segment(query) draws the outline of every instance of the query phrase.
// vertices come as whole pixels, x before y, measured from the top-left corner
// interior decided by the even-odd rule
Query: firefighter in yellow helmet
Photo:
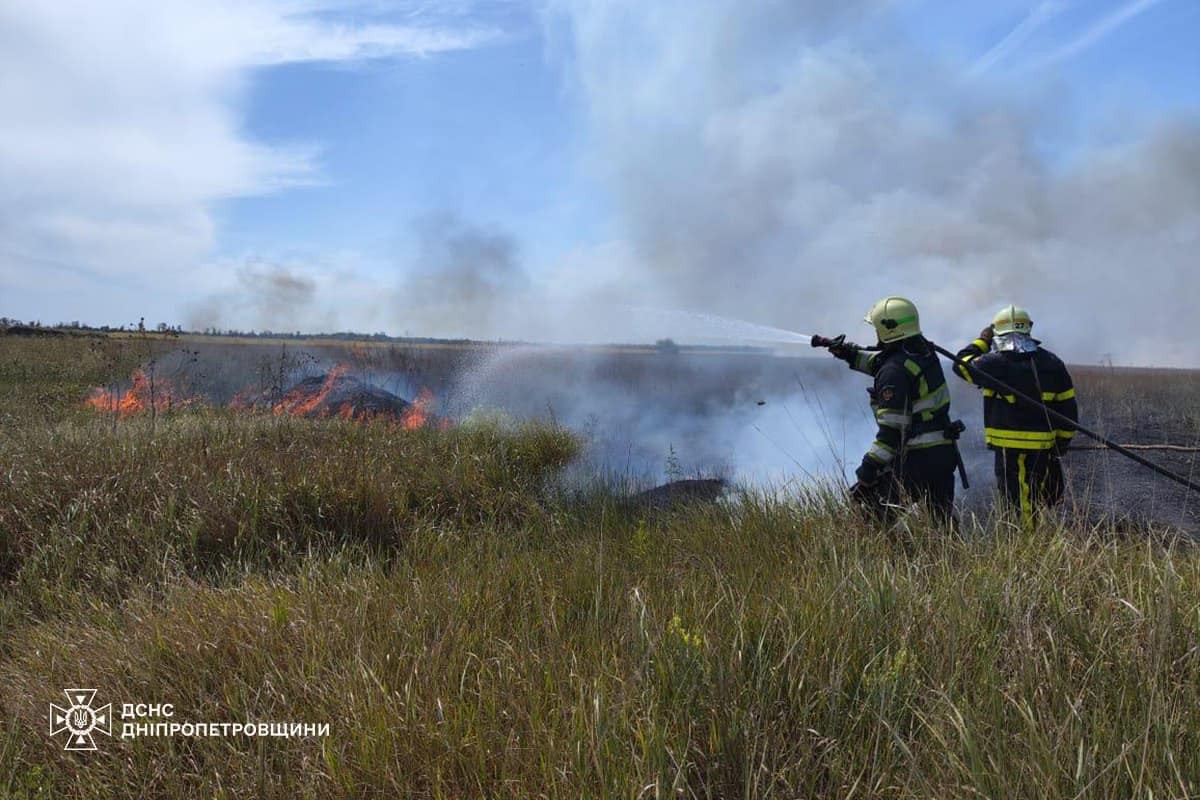
[[[886,519],[890,509],[906,498],[924,501],[933,513],[948,521],[952,516],[955,470],[958,463],[955,441],[957,433],[950,418],[950,396],[940,361],[921,332],[918,310],[909,299],[888,296],[875,304],[864,319],[875,327],[879,349],[871,350],[834,339],[829,351],[855,369],[874,377],[870,403],[878,426],[876,437],[856,471],[857,482],[850,492],[853,497]]]
[[[1057,422],[1043,410],[1021,401],[990,379],[994,378],[1033,398],[1041,400],[1048,407],[1074,421],[1078,419],[1076,396],[1071,376],[1063,362],[1031,336],[1033,323],[1028,311],[1015,305],[1008,305],[999,310],[990,325],[970,344],[958,352],[958,358],[975,369],[954,368],[961,377],[980,386],[984,400],[985,441],[995,454],[995,472],[1001,493],[1021,514],[1026,524],[1031,524],[1039,507],[1054,505],[1061,501],[1064,491],[1064,478],[1060,460],[1075,434],[1075,426]]]

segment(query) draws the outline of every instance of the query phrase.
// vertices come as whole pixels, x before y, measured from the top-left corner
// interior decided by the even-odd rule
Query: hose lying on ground
[[[1196,453],[1200,453],[1200,447],[1185,446],[1168,444],[1122,444],[1121,447],[1132,450],[1153,450]],[[1103,445],[1084,445],[1070,447],[1070,452],[1085,451],[1104,451],[1110,449]]]

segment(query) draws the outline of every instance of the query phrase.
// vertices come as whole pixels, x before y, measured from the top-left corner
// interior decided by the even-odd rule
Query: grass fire
[[[968,498],[955,534],[916,513],[885,534],[824,483],[784,492],[695,472],[687,442],[729,434],[720,418],[741,414],[800,454],[803,417],[829,413],[788,398],[798,371],[828,396],[854,398],[858,387],[824,361],[740,352],[581,351],[304,345],[295,359],[256,341],[0,336],[0,415],[11,422],[0,444],[6,466],[0,486],[4,723],[7,737],[0,775],[9,792],[105,797],[137,792],[148,776],[162,797],[223,789],[237,795],[340,794],[346,782],[396,793],[469,792],[487,762],[491,794],[620,792],[632,782],[681,783],[691,794],[770,793],[783,784],[804,795],[836,794],[860,781],[925,787],[990,786],[1005,797],[1084,780],[1122,792],[1138,778],[1108,765],[1148,763],[1144,779],[1170,795],[1171,775],[1193,775],[1200,667],[1191,632],[1200,610],[1200,560],[1168,487],[1090,451],[1070,460],[1071,508],[1028,529]],[[328,737],[249,741],[94,736],[110,756],[81,761],[44,730],[44,685],[104,687],[105,702],[167,702],[188,719],[329,722]],[[1195,442],[1200,436],[1198,373],[1076,369],[1089,423],[1122,440]],[[633,463],[625,434],[655,408],[696,420],[643,478],[669,485],[584,478],[589,469]],[[588,401],[573,408],[549,390],[566,380]],[[975,736],[993,742],[989,762],[972,761]],[[280,768],[263,773],[255,747]]]
[[[333,417],[356,422],[388,422],[408,431],[430,425],[442,428],[449,427],[450,421],[433,414],[436,401],[431,391],[423,387],[412,401],[406,400],[382,388],[370,385],[352,374],[350,365],[338,364],[325,373],[300,378],[287,390],[242,390],[227,403],[229,408],[237,411],[266,413],[313,419]],[[210,404],[202,394],[183,396],[169,379],[160,379],[157,383],[138,367],[132,372],[129,388],[95,388],[83,402],[86,407],[122,418],[151,411],[162,413]]]
[[[185,407],[191,403],[191,399],[178,396],[178,392],[168,382],[162,381],[156,386],[152,378],[148,378],[143,369],[137,368],[132,371],[129,388],[124,390],[100,387],[94,389],[84,401],[84,405],[95,410],[123,417],[150,411],[164,412]]]
[[[146,799],[845,800],[1200,800],[1200,225],[1200,3],[1195,0],[928,0],[345,0],[0,0],[0,800]]]

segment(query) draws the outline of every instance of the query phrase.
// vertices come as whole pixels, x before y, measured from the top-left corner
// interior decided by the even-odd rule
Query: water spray
[[[834,337],[802,334],[794,331],[696,312],[655,309],[656,315],[664,315],[677,321],[688,320],[708,328],[718,328],[729,338],[739,338],[743,340],[789,344],[809,344],[813,347],[835,347],[845,343],[845,334]],[[1114,442],[1050,408],[1041,402],[962,360],[948,350],[930,342],[932,348],[957,366],[979,376],[1013,395],[1020,401],[1036,408],[1058,422],[1068,425],[1104,447],[1122,455],[1166,478],[1199,493],[1200,485],[1141,456],[1128,447]],[[864,350],[878,350],[878,347],[863,347]],[[757,405],[766,404],[761,400]]]
[[[614,307],[630,319],[624,320],[625,327],[649,338],[669,335],[677,337],[752,343],[765,343],[789,345],[808,345],[812,337],[808,335],[780,328],[717,315],[680,309],[630,305],[619,305]]]

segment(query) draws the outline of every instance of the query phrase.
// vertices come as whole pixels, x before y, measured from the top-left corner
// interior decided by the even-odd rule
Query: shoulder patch
[[[895,394],[893,387],[888,386],[883,388],[879,392],[879,401],[883,403],[891,402]]]

